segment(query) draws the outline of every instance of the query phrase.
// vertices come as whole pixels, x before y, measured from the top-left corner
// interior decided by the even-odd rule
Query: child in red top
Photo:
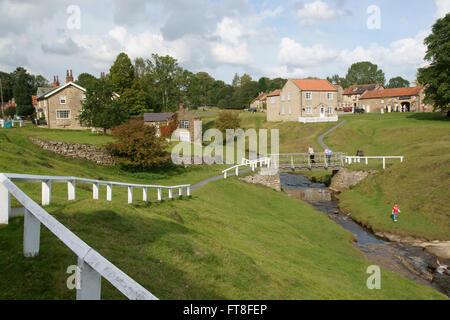
[[[393,216],[394,222],[397,222],[398,218],[398,214],[401,212],[399,208],[398,204],[395,204],[392,210],[392,214]]]

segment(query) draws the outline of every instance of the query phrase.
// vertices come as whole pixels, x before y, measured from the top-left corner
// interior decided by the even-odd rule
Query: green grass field
[[[162,299],[441,299],[445,297],[435,291],[382,269],[382,289],[370,291],[366,287],[366,269],[370,264],[352,244],[353,236],[307,204],[266,188],[247,184],[234,179],[216,181],[193,192],[193,198],[147,204],[126,205],[126,188],[114,188],[113,202],[105,202],[105,190],[101,189],[101,200],[93,201],[91,186],[77,183],[77,201],[67,202],[67,185],[53,184],[52,205],[45,209],[96,250],[158,297]],[[23,217],[12,218],[8,226],[0,226],[0,299],[73,299],[76,293],[66,288],[67,267],[76,263],[76,256],[42,226],[40,256],[34,259],[25,259],[22,253]],[[32,128],[0,131],[0,172],[59,175],[68,175],[127,182],[168,184],[193,183],[206,177],[220,174],[220,166],[180,169],[169,172],[128,173],[116,168],[106,168],[85,161],[63,158],[37,148],[27,138]],[[123,299],[122,295],[103,280],[102,297],[108,299]],[[40,185],[23,183],[19,186],[37,202],[40,197]]]
[[[351,212],[353,218],[377,231],[382,231],[429,240],[450,240],[450,211],[447,201],[450,184],[450,122],[440,114],[390,114],[380,115],[371,114],[367,115],[347,116],[341,117],[349,122],[330,134],[325,141],[334,150],[343,151],[355,156],[357,149],[362,149],[367,156],[379,156],[384,155],[405,156],[404,164],[397,160],[389,160],[387,170],[383,171],[381,160],[371,160],[370,168],[376,168],[380,172],[370,177],[357,186],[339,196],[340,206],[344,211]],[[401,212],[398,224],[394,224],[390,215],[394,202],[398,202]],[[351,168],[366,169],[364,163]]]

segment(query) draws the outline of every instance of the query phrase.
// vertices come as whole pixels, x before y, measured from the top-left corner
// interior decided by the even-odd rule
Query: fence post
[[[172,199],[173,197],[173,192],[172,188],[169,188],[169,199]]]
[[[132,204],[133,202],[133,188],[132,186],[128,186],[128,204]]]
[[[40,221],[32,214],[25,208],[24,223],[24,237],[23,244],[24,256],[30,258],[38,256],[39,252],[40,242]]]
[[[225,170],[224,175],[224,179],[227,179],[227,172]]]
[[[71,201],[76,199],[76,181],[74,180],[66,182],[68,183],[68,200]]]
[[[143,201],[146,202],[148,201],[148,190],[147,188],[143,188]]]
[[[81,270],[80,281],[80,289],[77,289],[76,296],[77,300],[101,300],[101,275],[92,268],[82,259],[78,257],[78,266]]]
[[[93,198],[94,200],[98,200],[99,198],[99,185],[98,183],[94,183],[93,186]]]
[[[190,196],[190,186],[188,186],[187,189],[187,196]]]
[[[386,167],[386,158],[383,157],[383,169],[387,168]]]
[[[9,192],[7,188],[0,183],[0,224],[8,224],[9,218],[11,214],[11,197]]]
[[[112,185],[108,184],[110,185],[107,185],[107,201],[112,201]]]
[[[179,187],[179,196],[180,198],[183,194],[183,190],[182,187]]]
[[[368,164],[368,158],[367,157],[365,158],[366,164],[367,166]]]
[[[401,157],[401,163],[403,163],[404,157]]]
[[[42,181],[42,205],[45,206],[50,204],[51,200],[51,181],[49,180],[47,181]]]
[[[161,201],[162,199],[162,188],[158,188],[157,190],[158,200]]]

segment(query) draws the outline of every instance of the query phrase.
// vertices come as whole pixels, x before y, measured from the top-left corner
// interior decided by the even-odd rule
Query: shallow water
[[[370,262],[377,264],[391,271],[402,275],[422,284],[430,286],[450,297],[450,277],[446,275],[441,275],[436,272],[436,265],[437,257],[422,249],[414,246],[397,243],[388,242],[378,238],[368,230],[358,224],[352,219],[341,212],[338,206],[338,202],[332,199],[330,190],[323,184],[313,183],[308,179],[301,175],[285,173],[280,173],[280,178],[282,187],[285,192],[292,197],[309,203],[314,206],[317,210],[325,214],[332,220],[348,231],[355,235],[356,239],[354,246],[359,249]],[[448,265],[450,261],[440,261]]]

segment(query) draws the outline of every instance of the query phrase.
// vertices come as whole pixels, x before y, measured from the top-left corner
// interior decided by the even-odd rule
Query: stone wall
[[[281,191],[281,184],[280,177],[277,170],[271,171],[267,169],[261,169],[261,171],[253,176],[249,176],[244,178],[240,178],[239,180],[252,184],[257,184],[262,185],[268,187],[277,191]]]
[[[342,168],[332,179],[332,182],[329,188],[333,191],[339,193],[349,189],[351,186],[355,186],[363,180],[370,174],[377,173],[377,171],[353,171],[346,168]]]
[[[36,145],[45,150],[49,150],[57,154],[67,157],[83,159],[103,165],[107,166],[111,166],[115,165],[114,159],[107,151],[102,148],[88,145],[66,143],[66,142],[49,141],[33,138],[29,139]]]

